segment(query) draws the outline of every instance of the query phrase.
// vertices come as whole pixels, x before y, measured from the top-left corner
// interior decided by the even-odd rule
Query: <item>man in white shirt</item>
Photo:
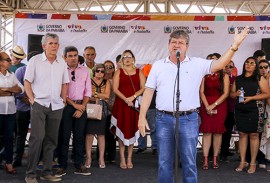
[[[216,61],[199,58],[190,58],[186,55],[189,44],[189,35],[184,31],[178,30],[171,33],[168,46],[170,55],[166,58],[155,62],[151,70],[146,83],[146,89],[143,96],[139,119],[138,125],[141,135],[145,137],[145,128],[149,129],[146,119],[146,113],[151,101],[154,91],[157,90],[156,103],[157,112],[156,117],[156,136],[158,147],[159,156],[158,183],[173,183],[173,168],[175,153],[175,130],[176,88],[175,84],[177,71],[177,64],[178,60],[175,53],[179,50],[181,53],[179,60],[180,60],[180,101],[179,124],[178,129],[179,137],[177,142],[179,155],[182,163],[182,182],[187,183],[197,183],[196,152],[196,147],[198,139],[198,119],[197,108],[200,107],[199,89],[202,78],[207,74],[213,73],[224,68],[228,63],[248,33],[249,28],[247,27],[239,34],[237,30],[236,32],[233,43],[229,49]]]
[[[66,101],[66,95],[67,87],[66,85],[69,81],[67,66],[65,62],[61,57],[57,57],[57,53],[59,48],[59,37],[55,34],[48,33],[42,37],[42,45],[44,52],[31,58],[27,67],[25,75],[25,90],[32,107],[31,116],[31,132],[29,144],[28,163],[25,181],[28,183],[37,182],[36,177],[36,168],[42,148],[43,150],[43,159],[44,165],[42,174],[40,178],[41,180],[56,181],[62,180],[52,175],[52,168],[53,152],[57,145],[58,135],[58,131],[62,114]]]

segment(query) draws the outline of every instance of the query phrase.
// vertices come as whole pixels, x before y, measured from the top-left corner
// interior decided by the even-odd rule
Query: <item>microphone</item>
[[[181,53],[179,49],[177,50],[176,51],[176,58],[178,58],[179,60],[180,56],[180,52]]]

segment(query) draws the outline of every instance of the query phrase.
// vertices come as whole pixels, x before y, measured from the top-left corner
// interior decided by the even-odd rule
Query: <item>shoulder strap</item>
[[[128,70],[125,70],[129,77],[134,91],[135,94],[136,91],[131,77],[127,71]],[[136,71],[137,73],[137,68]]]

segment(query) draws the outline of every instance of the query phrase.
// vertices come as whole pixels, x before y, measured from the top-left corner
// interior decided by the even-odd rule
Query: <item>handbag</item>
[[[102,118],[102,105],[98,104],[94,104],[88,103],[86,108],[87,114],[87,118],[90,119],[101,120]]]
[[[135,100],[134,109],[138,112],[139,112],[139,108],[141,100],[141,97],[139,101],[139,98],[141,96],[138,96]],[[130,79],[134,92],[135,94],[136,91],[131,77],[127,71],[126,72],[128,75]]]

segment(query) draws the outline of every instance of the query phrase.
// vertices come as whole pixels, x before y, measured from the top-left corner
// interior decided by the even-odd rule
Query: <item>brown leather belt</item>
[[[179,111],[179,115],[181,116],[185,115],[189,115],[193,113],[193,112],[197,112],[199,110],[195,109],[190,109],[192,110],[184,111]],[[158,110],[159,112],[170,115],[175,116],[175,112],[166,111],[162,110]]]

